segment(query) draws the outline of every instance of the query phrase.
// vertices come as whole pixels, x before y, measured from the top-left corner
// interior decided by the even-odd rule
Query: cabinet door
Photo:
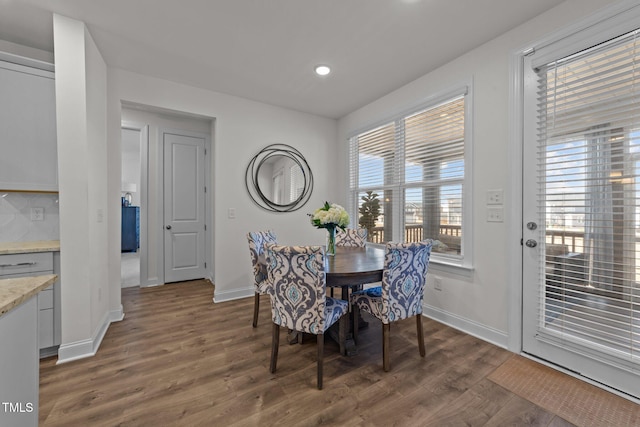
[[[57,191],[58,187],[57,174],[57,157],[55,103],[55,89],[54,74],[51,72],[0,61],[0,134],[0,172],[0,190]]]

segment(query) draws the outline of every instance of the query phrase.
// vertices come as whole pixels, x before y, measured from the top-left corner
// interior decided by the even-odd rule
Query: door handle
[[[525,243],[526,246],[530,248],[533,248],[537,246],[537,241],[532,239],[528,239]]]
[[[166,228],[167,230],[171,230],[172,228],[172,226],[171,225],[167,225]]]

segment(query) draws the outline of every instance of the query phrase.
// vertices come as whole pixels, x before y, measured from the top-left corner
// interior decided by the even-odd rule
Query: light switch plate
[[[490,222],[503,222],[504,220],[504,211],[503,207],[487,207],[487,221]]]
[[[489,205],[499,205],[503,204],[504,198],[504,194],[502,189],[499,189],[495,190],[488,190],[486,194],[487,195],[487,199],[486,203]]]

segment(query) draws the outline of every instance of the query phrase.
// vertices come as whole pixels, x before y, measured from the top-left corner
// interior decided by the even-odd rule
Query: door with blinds
[[[640,63],[640,36],[636,31],[602,42],[596,46],[556,57],[538,51],[525,59],[525,116],[523,224],[523,351],[633,396],[640,397]]]

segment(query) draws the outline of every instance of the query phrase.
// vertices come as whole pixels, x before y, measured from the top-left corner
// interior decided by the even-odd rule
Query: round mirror
[[[291,146],[283,144],[274,144],[266,147],[252,158],[246,170],[246,185],[248,193],[254,202],[264,209],[279,212],[286,212],[298,210],[307,202],[311,195],[313,188],[313,178],[312,173],[306,160],[300,152]]]

